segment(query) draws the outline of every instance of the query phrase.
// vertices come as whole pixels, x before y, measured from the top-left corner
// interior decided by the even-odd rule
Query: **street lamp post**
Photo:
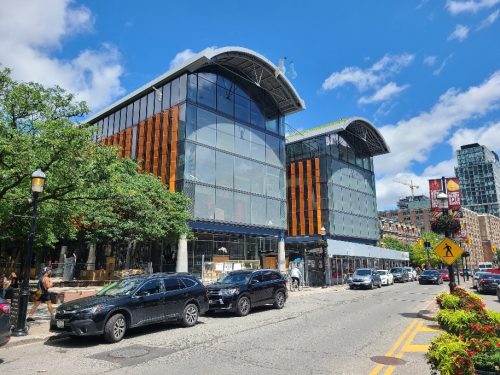
[[[33,253],[33,246],[36,227],[38,200],[38,196],[43,190],[46,176],[40,168],[31,175],[32,187],[33,203],[32,212],[31,225],[29,235],[27,251],[24,258],[23,271],[23,279],[19,299],[19,306],[18,310],[17,323],[15,328],[12,332],[12,336],[23,336],[27,335],[26,320],[29,298],[30,296],[29,283],[31,264]]]
[[[323,266],[324,268],[323,283],[322,287],[325,288],[327,287],[327,250],[326,250],[328,245],[326,239],[325,234],[326,236],[326,229],[322,226],[320,230],[322,241],[322,248]]]
[[[443,216],[447,216],[449,215],[448,210],[448,198],[447,194],[443,191],[437,195],[438,203],[439,201],[439,206],[442,210],[442,212]],[[448,269],[450,281],[449,283],[450,293],[452,293],[456,287],[455,276],[453,265],[454,264],[450,264],[449,266],[448,264]],[[450,238],[450,234],[449,229],[444,230],[444,234],[446,238]]]

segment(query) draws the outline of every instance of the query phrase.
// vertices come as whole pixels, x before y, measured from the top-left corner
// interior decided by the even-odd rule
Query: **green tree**
[[[136,163],[129,159],[119,159],[117,147],[102,147],[92,140],[95,128],[76,121],[89,111],[85,103],[76,101],[73,95],[58,87],[46,88],[36,83],[24,83],[11,80],[9,69],[0,70],[0,243],[22,249],[25,244],[31,216],[31,173],[40,167],[47,175],[46,186],[39,200],[40,205],[36,239],[36,249],[51,247],[60,239],[70,239],[81,238],[87,241],[141,241],[167,238],[173,240],[183,233],[190,233],[187,225],[189,200],[179,193],[172,193],[156,178],[151,175],[139,175]]]
[[[427,251],[424,246],[424,242],[430,242],[432,250],[428,250],[431,266],[434,268],[440,265],[441,259],[434,253],[432,249],[439,244],[444,237],[433,232],[426,232],[422,234],[420,238],[423,241],[417,241],[411,245],[410,254],[410,262],[415,266],[419,266],[421,267],[427,264],[428,259],[427,256]]]
[[[408,247],[401,241],[395,238],[391,237],[384,237],[380,242],[380,243],[384,248],[396,250],[401,251],[408,251]]]

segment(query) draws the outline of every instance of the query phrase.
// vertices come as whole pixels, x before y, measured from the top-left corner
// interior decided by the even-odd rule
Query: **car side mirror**
[[[260,281],[256,279],[252,279],[250,283],[252,285],[258,284],[259,282]]]

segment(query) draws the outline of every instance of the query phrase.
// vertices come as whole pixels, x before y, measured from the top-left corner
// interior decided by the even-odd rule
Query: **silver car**
[[[417,275],[416,270],[412,267],[404,267],[408,272],[409,277],[409,281],[416,281],[417,279]]]
[[[478,271],[474,273],[473,280],[473,286],[472,284],[473,289],[477,289],[478,281],[481,275],[487,274],[490,272]]]

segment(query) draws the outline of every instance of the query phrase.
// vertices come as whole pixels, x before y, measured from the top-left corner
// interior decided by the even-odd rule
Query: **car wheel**
[[[198,321],[199,313],[198,307],[194,304],[192,303],[188,303],[184,309],[182,319],[182,325],[185,327],[190,327],[194,326],[197,322]]]
[[[249,314],[251,308],[251,304],[249,298],[244,296],[240,297],[237,303],[236,314],[239,316],[245,316]]]
[[[121,341],[126,331],[127,325],[124,315],[119,313],[114,315],[106,322],[104,330],[104,340],[109,343],[115,343]]]
[[[381,288],[382,288],[382,283],[380,280],[378,287]]]
[[[373,289],[374,287],[374,285],[373,280],[370,285],[369,289]]]
[[[277,291],[275,294],[273,306],[277,309],[281,309],[284,307],[285,303],[285,296],[283,292],[284,291]]]

